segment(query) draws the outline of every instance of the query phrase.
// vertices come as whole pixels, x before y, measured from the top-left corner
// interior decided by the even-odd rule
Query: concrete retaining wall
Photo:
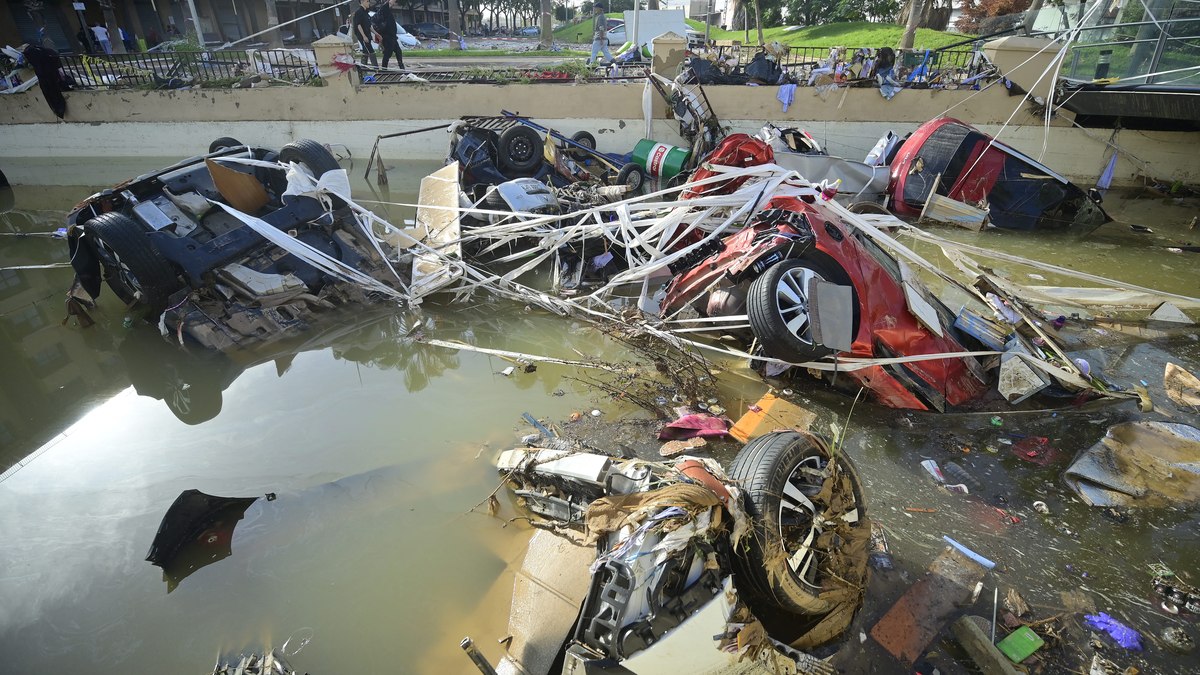
[[[377,135],[445,123],[464,115],[492,115],[503,109],[524,113],[566,134],[585,128],[596,135],[601,150],[626,152],[645,135],[642,83],[567,84],[451,85],[413,84],[356,86],[346,74],[329,75],[326,86],[223,90],[69,92],[66,121],[56,120],[36,88],[21,95],[0,96],[0,158],[10,176],[20,176],[13,159],[24,157],[129,156],[133,155],[178,156],[203,152],[214,137],[225,136],[264,146],[278,146],[298,137],[346,145],[355,156],[367,156]],[[1000,139],[1086,186],[1094,182],[1107,160],[1110,130],[1086,130],[1072,127],[1069,112],[1054,119],[1048,127],[998,85],[986,91],[906,90],[886,102],[876,89],[841,89],[820,97],[814,88],[799,88],[789,110],[783,113],[777,87],[717,86],[705,88],[714,112],[735,131],[755,132],[766,122],[807,128],[833,155],[862,158],[887,129],[903,134],[944,112],[995,134],[1008,122]],[[1200,133],[1120,131],[1113,141],[1125,151],[1117,166],[1116,184],[1140,184],[1141,174],[1198,184],[1200,168],[1193,155]],[[447,135],[434,132],[383,141],[381,147],[388,160],[444,158]],[[652,91],[655,139],[678,144],[677,127],[657,94]]]

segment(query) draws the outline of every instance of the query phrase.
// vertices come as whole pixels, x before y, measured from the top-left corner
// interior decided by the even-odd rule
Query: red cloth
[[[698,437],[717,437],[727,435],[729,426],[728,420],[705,414],[690,414],[682,417],[666,425],[659,433],[658,439],[665,440],[688,439]]]

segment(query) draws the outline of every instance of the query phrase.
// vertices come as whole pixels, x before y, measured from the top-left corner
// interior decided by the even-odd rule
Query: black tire
[[[511,211],[511,208],[499,191],[495,189],[490,189],[485,195],[484,200],[484,204],[487,209],[499,211]]]
[[[108,285],[127,306],[139,302],[156,314],[166,309],[169,296],[184,287],[171,265],[162,255],[143,229],[121,213],[106,213],[87,221],[84,226],[85,235],[91,239]]]
[[[499,161],[503,167],[518,174],[532,173],[542,162],[543,149],[543,142],[537,131],[520,124],[515,124],[500,134],[497,145],[497,152]]]
[[[317,180],[327,171],[337,170],[341,168],[338,162],[331,152],[318,142],[308,139],[301,139],[285,145],[279,151],[278,161],[284,164],[294,162],[305,167]],[[333,197],[333,208],[339,208],[345,205],[344,201],[339,198]]]
[[[634,163],[630,163],[623,166],[618,173],[615,184],[629,186],[631,193],[640,190],[645,181],[645,170],[640,166]]]
[[[805,258],[798,258],[783,261],[773,266],[753,281],[747,299],[747,313],[751,329],[766,355],[777,359],[790,360],[819,358],[832,353],[831,349],[815,343],[812,336],[812,323],[808,313],[810,303],[807,293],[807,281],[812,275],[829,282],[844,276],[831,270],[822,262]]]
[[[245,146],[246,145],[231,137],[220,137],[211,142],[208,148],[208,153],[211,154],[227,148],[232,148]]]
[[[279,151],[279,161],[285,163],[294,162],[302,165],[312,173],[315,178],[320,178],[325,172],[342,168],[327,148],[315,141],[304,138],[285,145]]]
[[[597,141],[592,133],[585,131],[579,131],[572,135],[571,140],[594,151],[597,147]],[[574,159],[582,161],[589,158],[590,154],[578,148],[571,147],[567,150],[567,154]]]
[[[793,566],[791,559],[809,536],[815,544],[818,521],[804,503],[785,494],[786,487],[798,489],[812,501],[820,491],[824,479],[806,471],[825,469],[829,460],[823,444],[810,434],[794,432],[773,432],[753,440],[740,451],[729,467],[728,474],[743,490],[743,504],[752,524],[752,533],[743,552],[731,561],[737,588],[753,609],[777,609],[794,614],[817,615],[830,611],[834,605],[820,598],[822,578],[820,562],[824,559],[814,548]],[[857,479],[851,470],[858,523],[864,522]],[[818,514],[825,505],[817,503]]]
[[[857,214],[878,214],[887,215],[891,213],[884,205],[871,201],[861,201],[854,203],[847,207],[850,212]]]

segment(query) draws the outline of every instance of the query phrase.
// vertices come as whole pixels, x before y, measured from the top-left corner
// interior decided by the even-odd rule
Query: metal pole
[[[193,23],[193,28],[196,34],[198,44],[202,49],[205,43],[202,29],[194,0],[187,0]]]
[[[704,36],[705,48],[710,44],[710,30],[711,22],[714,6],[714,0],[709,0],[705,21],[705,32]]]
[[[633,14],[633,24],[632,42],[636,54],[641,54],[640,49],[638,30],[639,24],[639,19],[640,1],[635,0]]]

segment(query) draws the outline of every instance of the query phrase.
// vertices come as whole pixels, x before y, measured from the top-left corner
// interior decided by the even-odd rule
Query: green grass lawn
[[[852,22],[848,23],[834,23],[791,30],[786,27],[764,28],[763,35],[766,42],[778,41],[785,45],[813,47],[824,47],[843,46],[850,48],[868,47],[875,48],[886,46],[897,47],[903,35],[904,27],[893,24],[879,24],[867,22]],[[914,49],[936,49],[964,40],[967,36],[949,32],[944,32],[927,29],[918,29],[914,43]],[[757,31],[751,28],[749,42],[744,31],[725,31],[715,28],[710,28],[710,39],[721,40],[738,40],[746,44],[758,44]],[[705,30],[701,22],[688,20],[690,27],[700,31]]]
[[[586,43],[590,44],[594,25],[594,19],[588,18],[580,23],[566,26],[560,28],[553,33],[553,39],[560,42],[576,43],[579,44]],[[615,13],[609,13],[605,16],[621,19],[624,15],[619,12]]]
[[[865,47],[874,48],[885,46],[896,47],[902,38],[904,27],[893,24],[878,24],[866,22],[835,23],[790,30],[786,27],[764,28],[764,38],[766,42],[776,41],[793,46],[820,47],[844,46],[851,48]],[[960,41],[968,37],[959,34],[918,28],[914,44],[915,49],[937,49]],[[578,24],[561,28],[554,33],[555,40],[566,42],[590,43],[593,27],[593,19],[588,19]],[[751,29],[748,42],[743,31],[725,31],[712,27],[709,38],[717,40],[739,40],[746,44],[757,44],[757,30]],[[703,33],[704,27],[700,21],[687,20],[688,26]],[[622,18],[622,13],[608,13],[609,17]]]

